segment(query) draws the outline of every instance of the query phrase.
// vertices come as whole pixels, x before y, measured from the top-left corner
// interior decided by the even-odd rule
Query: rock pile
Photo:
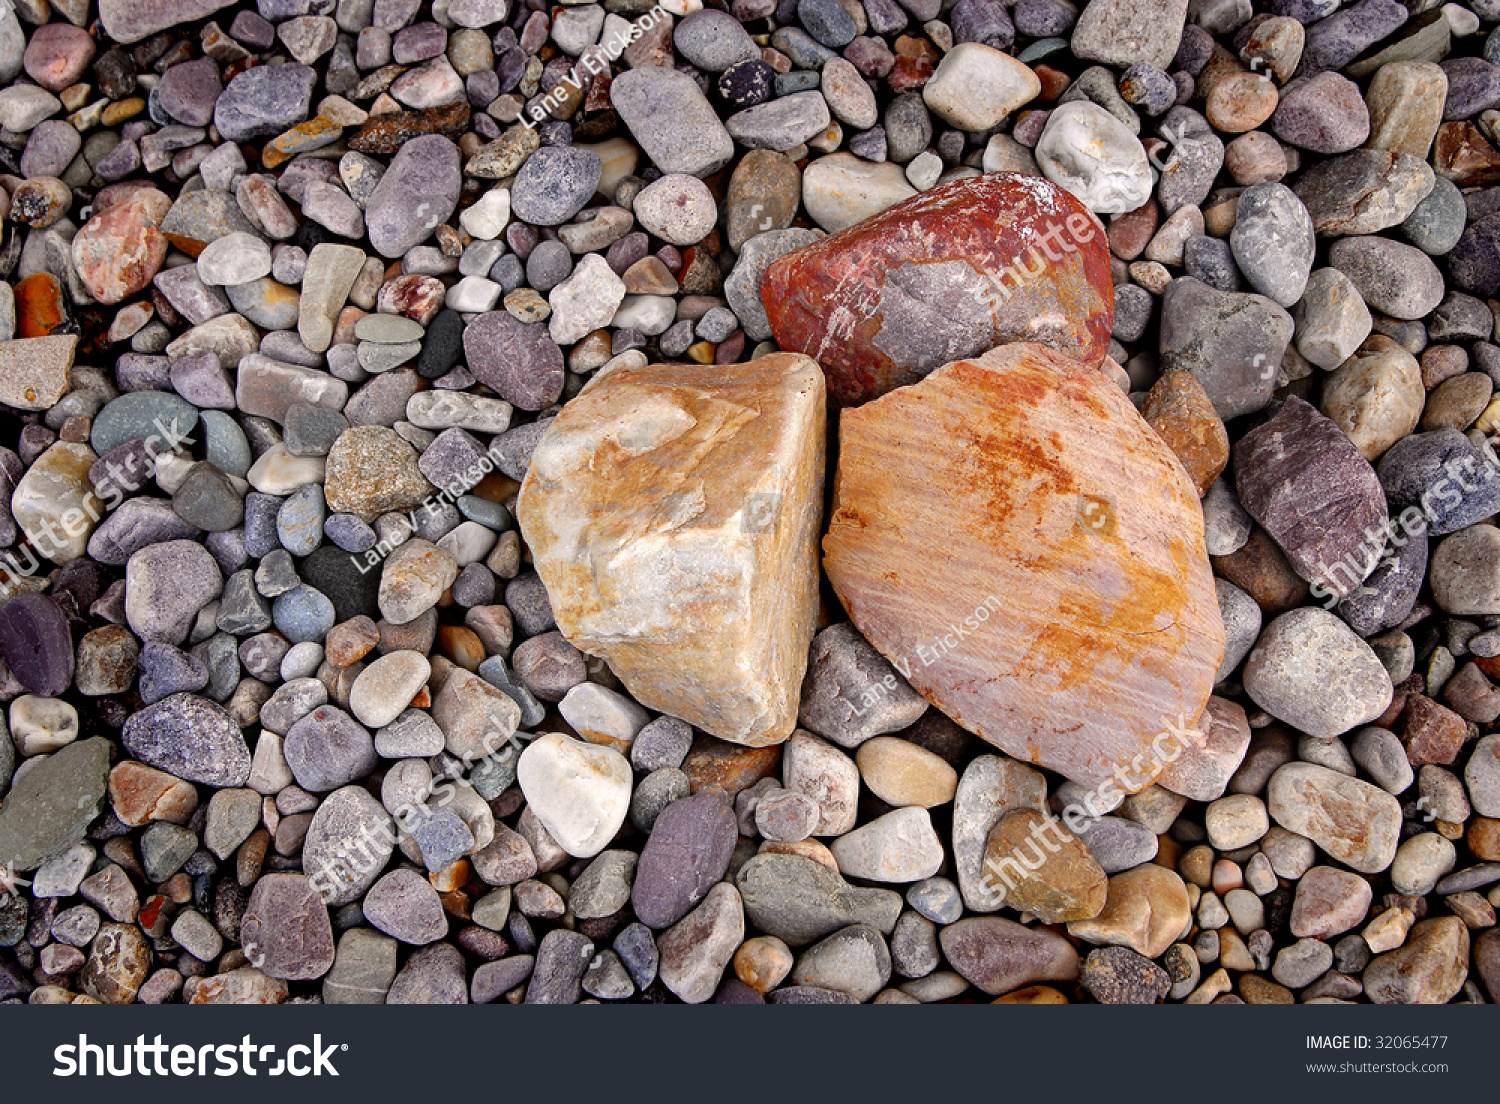
[[[1493,3],[1125,0],[602,0],[14,0],[0,12],[0,1003],[939,1002],[1434,1003],[1500,1000],[1500,460],[1500,8]]]

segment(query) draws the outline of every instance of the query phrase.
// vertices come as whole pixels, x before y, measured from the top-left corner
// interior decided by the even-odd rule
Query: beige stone
[[[47,410],[58,402],[69,389],[71,369],[78,340],[77,335],[55,335],[50,336],[0,341],[0,404],[20,410],[35,411]]]
[[[95,494],[89,478],[89,469],[98,458],[88,445],[58,441],[41,454],[17,484],[10,504],[14,519],[41,557],[61,565],[83,556],[90,536],[103,514],[104,506]]]
[[[417,452],[392,430],[382,426],[360,426],[344,431],[333,445],[326,462],[326,494],[330,512],[354,514],[368,523],[384,513],[409,511],[421,504],[436,491],[417,467]]]
[[[1324,384],[1321,409],[1348,436],[1365,459],[1373,462],[1395,443],[1417,429],[1427,398],[1418,361],[1405,349],[1382,334],[1369,338],[1354,355],[1337,367]]]
[[[819,806],[819,820],[813,832],[815,836],[840,836],[852,830],[856,824],[860,784],[859,768],[842,750],[812,733],[798,729],[783,747],[781,760],[782,782],[786,789],[806,795]]]
[[[519,521],[563,635],[586,653],[603,657],[638,701],[724,739],[753,747],[779,743],[792,733],[818,605],[817,537],[821,527],[825,438],[824,383],[816,362],[796,354],[774,354],[731,368],[690,365],[620,366],[595,377],[550,425],[533,454],[518,506]]]
[[[1370,136],[1366,144],[1369,148],[1390,150],[1426,160],[1442,118],[1448,89],[1447,75],[1436,63],[1424,61],[1396,61],[1380,67],[1371,82],[1365,98],[1370,114]]]
[[[1243,706],[1223,698],[1212,697],[1195,727],[1203,737],[1202,743],[1194,742],[1171,761],[1158,780],[1159,785],[1170,792],[1198,801],[1212,801],[1222,795],[1230,779],[1243,761],[1251,740],[1251,731]]]
[[[1188,894],[1185,885],[1177,874],[1161,866],[1147,864],[1109,878],[1107,899],[1103,911],[1095,918],[1069,923],[1068,930],[1070,934],[1089,943],[1126,946],[1149,958],[1156,958],[1186,932],[1191,916]]]
[[[1389,867],[1397,851],[1402,820],[1400,803],[1394,796],[1366,782],[1311,763],[1296,762],[1280,767],[1271,778],[1267,791],[1267,803],[1271,817],[1285,829],[1307,837],[1335,859],[1363,873],[1379,872]]]
[[[1443,916],[1420,921],[1412,927],[1405,944],[1400,948],[1379,956],[1364,970],[1363,981],[1367,995],[1376,1004],[1445,1004],[1458,993],[1467,977],[1470,946],[1469,933],[1462,920],[1455,916]]]
[[[871,163],[846,152],[837,152],[817,159],[808,166],[802,181],[802,199],[808,213],[819,226],[831,233],[845,229],[917,194],[908,181],[901,166],[889,162]]]
[[[1363,930],[1362,936],[1372,952],[1378,954],[1396,949],[1404,943],[1408,933],[1415,920],[1414,912],[1405,908],[1390,908],[1376,916]]]
[[[1210,696],[1225,644],[1195,489],[1176,458],[1107,376],[1040,345],[1018,342],[938,369],[921,382],[842,413],[834,512],[824,544],[826,572],[854,623],[915,689],[955,721],[1011,754],[1093,788],[1134,760],[1157,766],[1126,773],[1135,791],[1147,787],[1161,768],[1151,742],[1174,726],[1191,727]]]
[[[301,287],[299,314],[299,335],[310,350],[323,353],[331,345],[338,316],[365,262],[364,251],[352,246],[321,242],[310,251]]]
[[[880,799],[893,806],[916,806],[931,808],[952,801],[958,781],[957,771],[938,755],[898,737],[880,736],[863,743],[856,752],[855,761],[867,787]]]

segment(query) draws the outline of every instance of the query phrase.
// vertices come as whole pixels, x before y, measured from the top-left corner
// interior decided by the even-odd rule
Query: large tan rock
[[[818,605],[817,539],[821,529],[825,439],[825,385],[817,363],[797,354],[775,354],[732,367],[663,364],[616,368],[590,382],[550,425],[534,452],[518,505],[518,518],[561,630],[577,648],[606,659],[637,700],[724,739],[751,746],[780,743],[792,733]]]
[[[945,366],[922,381],[842,414],[834,511],[824,545],[826,572],[854,623],[918,691],[952,719],[1012,755],[1093,787],[1111,778],[1130,793],[1146,788],[1178,746],[1169,742],[1199,717],[1212,689],[1225,641],[1205,546],[1197,493],[1177,460],[1108,376],[1038,344],[1018,343]]]

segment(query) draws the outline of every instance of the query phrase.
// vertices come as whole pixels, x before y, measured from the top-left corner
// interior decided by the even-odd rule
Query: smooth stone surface
[[[1284,828],[1310,838],[1332,857],[1360,871],[1371,873],[1387,869],[1395,857],[1401,820],[1399,803],[1390,794],[1367,783],[1310,763],[1291,763],[1281,768],[1273,775],[1266,794],[1270,815]]]
[[[824,369],[832,403],[850,407],[920,379],[938,367],[1009,341],[1038,341],[1091,364],[1101,359],[1109,340],[1111,306],[1107,243],[1096,219],[1062,190],[1031,177],[1000,173],[954,183],[896,205],[863,224],[819,242],[798,242],[804,247],[770,263],[759,292],[770,327],[780,346],[813,356]],[[1056,264],[1046,264],[1037,280],[1020,276],[1036,267],[1043,252],[1058,254]],[[745,314],[731,291],[729,300],[744,320]]]
[[[1243,676],[1246,692],[1259,706],[1302,731],[1321,738],[1335,737],[1374,720],[1388,708],[1394,693],[1389,675],[1371,648],[1336,617],[1322,609],[1307,607],[1280,616],[1267,626],[1246,662]]]
[[[545,734],[530,743],[519,759],[517,778],[530,808],[560,847],[574,857],[587,858],[599,853],[613,838],[628,810],[632,776],[627,761],[611,748],[585,744],[558,734]]]

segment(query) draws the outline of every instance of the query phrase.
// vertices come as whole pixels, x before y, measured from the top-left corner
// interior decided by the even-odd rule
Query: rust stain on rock
[[[1195,488],[1175,457],[1106,375],[1041,345],[1020,342],[938,369],[921,382],[841,415],[839,460],[831,527],[823,542],[825,571],[855,624],[928,700],[960,724],[1009,753],[1093,786],[1140,755],[1151,759],[1151,740],[1180,718],[1189,725],[1202,713],[1225,646]],[[1160,766],[1140,777],[1142,789]]]

